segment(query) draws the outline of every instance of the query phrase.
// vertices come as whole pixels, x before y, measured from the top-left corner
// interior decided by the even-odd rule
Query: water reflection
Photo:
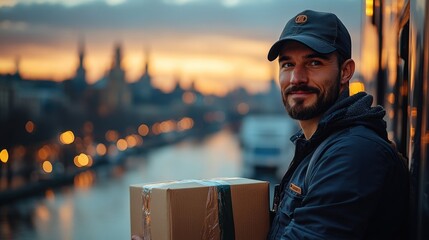
[[[74,187],[66,187],[56,190],[47,190],[44,195],[23,200],[0,208],[0,239],[41,239],[45,240],[70,239],[129,239],[130,233],[129,204],[129,185],[137,183],[170,180],[211,178],[216,177],[232,177],[241,176],[241,152],[236,136],[227,129],[205,138],[197,138],[161,148],[144,155],[134,156],[126,160],[124,166],[102,167],[96,172],[91,171],[83,172],[74,179]]]
[[[176,180],[194,178],[233,177],[241,175],[241,153],[237,141],[236,136],[227,131],[223,131],[211,137],[204,139],[195,139],[177,144],[174,151],[156,151],[150,154],[147,169],[144,173],[148,175],[141,177],[143,178],[157,181],[170,180]]]

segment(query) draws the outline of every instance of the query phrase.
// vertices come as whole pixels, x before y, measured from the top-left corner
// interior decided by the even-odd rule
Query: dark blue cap
[[[331,13],[319,12],[309,10],[305,10],[288,21],[281,34],[279,39],[270,49],[268,55],[268,60],[271,61],[275,60],[278,56],[283,44],[287,41],[293,40],[302,43],[319,53],[326,54],[337,51],[344,57],[347,59],[351,58],[351,38],[347,29],[336,15]]]

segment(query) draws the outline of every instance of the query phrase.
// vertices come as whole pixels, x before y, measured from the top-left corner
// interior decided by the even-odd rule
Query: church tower
[[[125,71],[122,67],[122,49],[120,44],[116,44],[114,52],[114,56],[112,66],[108,74],[107,79],[107,85],[104,94],[102,94],[102,102],[105,108],[111,111],[126,108],[130,105],[131,95],[128,85],[125,78]]]
[[[15,79],[23,79],[21,78],[20,69],[20,57],[16,57],[15,60],[15,73],[13,74]]]
[[[150,68],[149,70],[150,62],[149,51],[146,51],[145,55],[146,55],[144,63],[143,70],[144,71],[140,78],[135,82],[129,85],[133,94],[133,102],[136,104],[140,104],[147,103],[154,99],[151,98],[156,94],[156,91],[152,84],[152,77],[150,73]]]
[[[87,87],[88,86],[86,78],[86,70],[84,66],[85,52],[84,42],[80,40],[78,47],[78,57],[79,61],[75,76],[73,80],[73,84],[74,88],[75,91],[80,92],[84,91]]]
[[[149,71],[149,52],[147,52],[146,55],[146,59],[144,68],[144,72],[141,78],[140,79],[141,81],[146,82],[150,86],[152,85],[151,81],[151,77]]]

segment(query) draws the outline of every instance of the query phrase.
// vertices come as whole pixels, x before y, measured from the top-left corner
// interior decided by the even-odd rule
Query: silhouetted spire
[[[82,39],[80,42],[79,40],[78,51],[79,60],[79,64],[78,68],[84,68],[84,55],[85,49],[84,42]]]
[[[83,91],[87,86],[86,77],[86,70],[84,66],[85,54],[85,44],[83,39],[78,42],[78,67],[77,67],[73,85],[75,86],[75,90],[79,91]]]
[[[150,51],[147,49],[145,52],[144,70],[142,77],[139,79],[142,81],[148,81],[150,84],[151,80],[151,77],[149,71],[149,65],[150,59],[149,54],[150,56]]]
[[[115,51],[114,66],[112,67],[117,68],[119,68],[120,70],[121,66],[122,54],[121,46],[118,42],[115,47]]]
[[[15,59],[15,74],[14,72],[15,77],[21,78],[19,77],[21,77],[20,74],[20,58],[18,55]]]
[[[149,54],[150,56],[149,50],[146,50],[145,56],[146,54],[146,59],[144,69],[144,73],[145,75],[149,75]]]

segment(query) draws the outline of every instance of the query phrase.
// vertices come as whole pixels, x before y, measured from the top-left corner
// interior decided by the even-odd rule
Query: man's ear
[[[341,71],[341,84],[347,84],[348,82],[353,76],[355,69],[355,64],[354,60],[350,59],[348,59],[342,64]]]

